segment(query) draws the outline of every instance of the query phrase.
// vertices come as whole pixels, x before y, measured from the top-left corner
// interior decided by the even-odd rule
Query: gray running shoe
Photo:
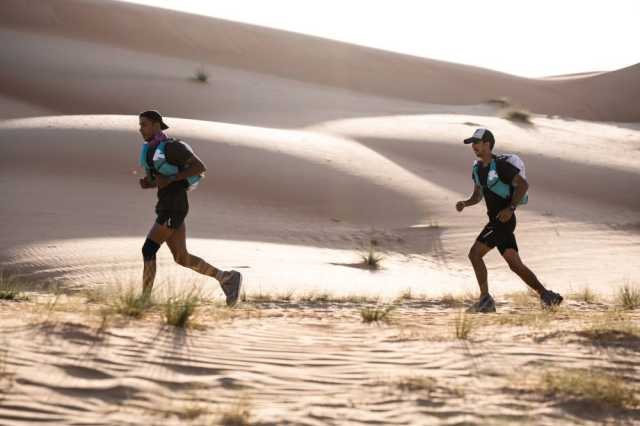
[[[541,296],[541,303],[544,309],[548,309],[559,305],[563,302],[563,297],[559,294],[549,290],[546,290]]]
[[[240,295],[242,280],[242,275],[238,272],[232,269],[223,280],[221,284],[222,289],[225,294],[226,298],[226,302],[227,306],[234,306],[237,302]]]
[[[480,298],[480,300],[468,308],[466,312],[471,313],[489,313],[496,312],[495,302],[490,294],[486,294]]]

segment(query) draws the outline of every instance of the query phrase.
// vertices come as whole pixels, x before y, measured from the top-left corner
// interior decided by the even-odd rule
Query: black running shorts
[[[489,222],[478,236],[477,241],[491,248],[497,247],[502,255],[508,249],[514,249],[517,253],[518,247],[514,233],[516,225],[515,214],[508,222],[503,223],[497,220]]]
[[[156,212],[157,214],[156,223],[166,226],[171,229],[179,229],[182,225],[188,212],[186,211],[159,210],[158,210]]]

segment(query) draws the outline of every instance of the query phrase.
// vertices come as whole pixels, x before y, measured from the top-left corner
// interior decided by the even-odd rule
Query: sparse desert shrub
[[[456,318],[455,323],[455,335],[457,339],[463,340],[467,340],[472,330],[473,326],[472,317],[461,310]]]
[[[378,270],[381,266],[381,261],[383,260],[383,256],[377,253],[377,249],[378,245],[376,240],[371,240],[369,247],[368,252],[362,255],[361,256],[364,264],[370,269]]]
[[[623,408],[637,407],[639,402],[635,395],[635,391],[632,386],[627,385],[622,377],[615,376],[605,372],[591,369],[568,369],[564,370],[545,371],[540,379],[537,389],[546,395],[587,402],[593,404]]]
[[[366,307],[360,310],[361,317],[363,322],[367,323],[385,321],[389,321],[391,312],[394,310],[395,306],[389,306],[385,307]]]
[[[634,286],[627,284],[622,287],[619,291],[617,295],[617,302],[623,309],[628,310],[632,310],[640,307],[640,289],[638,286]]]
[[[163,312],[164,318],[166,323],[175,327],[184,328],[187,326],[195,311],[199,302],[199,297],[191,293],[181,295],[172,297],[171,297],[165,302]]]
[[[204,68],[200,68],[196,70],[194,78],[197,81],[203,83],[207,83],[209,78],[209,74]]]
[[[114,312],[126,316],[133,318],[141,318],[144,314],[147,311],[152,307],[153,303],[149,295],[143,294],[145,293],[138,294],[131,288],[127,289],[121,290],[116,294],[111,306]]]
[[[524,110],[516,109],[508,109],[502,113],[503,118],[511,121],[530,125],[534,123],[531,120],[531,115],[528,111]]]

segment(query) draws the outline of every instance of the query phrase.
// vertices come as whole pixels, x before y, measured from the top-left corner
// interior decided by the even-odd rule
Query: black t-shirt
[[[490,168],[490,165],[485,167],[480,161],[478,164],[478,175],[483,192],[483,196],[485,200],[487,208],[487,213],[491,221],[495,221],[497,216],[500,211],[510,206],[513,193],[513,186],[511,186],[510,196],[505,199],[496,194],[487,187],[487,179]],[[512,185],[513,180],[520,170],[509,162],[503,157],[499,157],[493,156],[496,161],[496,170],[500,180],[507,184]]]
[[[188,211],[187,188],[190,186],[186,180],[182,180],[173,182],[161,189],[159,188],[157,193],[158,199],[156,210],[168,210],[184,212]],[[187,162],[193,155],[192,151],[182,142],[177,140],[173,140],[165,145],[165,154],[167,162],[178,167],[179,172],[187,168]],[[147,163],[152,166],[152,159],[156,149],[149,149],[147,153]]]

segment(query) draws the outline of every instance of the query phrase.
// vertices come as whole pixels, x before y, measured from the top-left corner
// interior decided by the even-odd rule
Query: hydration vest
[[[504,199],[508,199],[511,195],[511,185],[506,183],[499,179],[496,163],[496,158],[492,158],[489,171],[487,177],[486,188]],[[504,159],[518,169],[521,176],[526,179],[524,164],[518,156],[514,154],[506,154],[499,157],[500,159]],[[480,161],[476,161],[473,166],[473,177],[476,185],[481,186],[478,170],[480,165]],[[524,205],[528,203],[528,192],[518,204]]]
[[[164,176],[175,176],[180,171],[178,167],[169,163],[167,160],[165,151],[167,143],[178,142],[183,143],[192,154],[193,152],[190,146],[183,142],[171,138],[160,142],[156,148],[152,158],[153,168],[150,167],[147,161],[147,156],[149,149],[149,145],[146,141],[142,146],[140,156],[140,164],[149,174],[158,173]],[[196,188],[203,176],[191,176],[185,179],[188,183],[187,191],[190,191]]]

